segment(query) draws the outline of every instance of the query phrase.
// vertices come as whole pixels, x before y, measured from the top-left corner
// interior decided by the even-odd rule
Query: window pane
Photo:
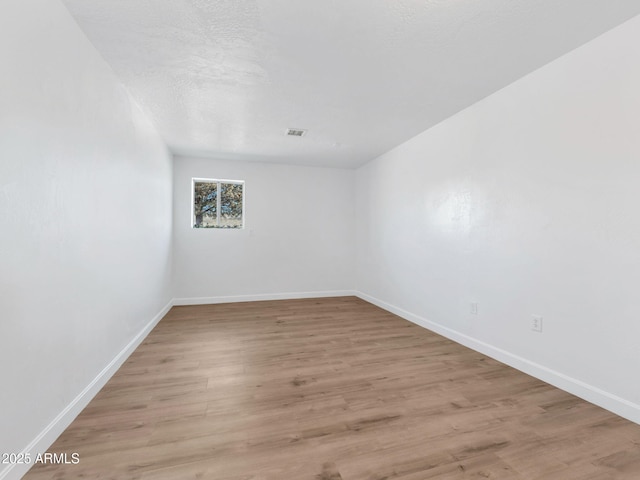
[[[243,184],[229,184],[221,183],[220,227],[229,228],[242,228]]]
[[[194,182],[194,227],[204,228],[217,226],[217,184],[208,182]]]

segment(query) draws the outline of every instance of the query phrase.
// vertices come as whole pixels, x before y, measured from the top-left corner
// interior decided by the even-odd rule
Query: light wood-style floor
[[[214,479],[219,480],[343,480],[502,479],[581,480],[640,479],[640,427],[555,388],[388,313],[355,297],[263,302],[173,308],[85,410],[48,451],[80,454],[79,465],[35,467],[25,478],[31,480],[80,478],[166,480]]]

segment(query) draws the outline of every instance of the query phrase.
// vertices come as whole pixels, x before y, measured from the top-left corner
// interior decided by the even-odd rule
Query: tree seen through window
[[[193,196],[194,200],[193,209],[193,228],[243,228],[243,204],[244,182],[236,181],[198,180],[194,179],[193,184],[194,191]]]

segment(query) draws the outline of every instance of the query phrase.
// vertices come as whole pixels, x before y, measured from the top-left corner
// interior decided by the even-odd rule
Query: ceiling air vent
[[[306,130],[301,129],[297,129],[289,128],[286,133],[288,136],[292,136],[301,137],[305,135],[306,131]]]

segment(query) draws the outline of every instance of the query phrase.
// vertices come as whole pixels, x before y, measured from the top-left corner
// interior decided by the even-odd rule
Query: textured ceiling
[[[639,0],[159,0],[63,0],[84,31],[153,120],[172,151],[181,154],[313,165],[354,167],[368,161],[546,63],[640,13]],[[287,127],[309,129],[303,138],[284,136]]]

